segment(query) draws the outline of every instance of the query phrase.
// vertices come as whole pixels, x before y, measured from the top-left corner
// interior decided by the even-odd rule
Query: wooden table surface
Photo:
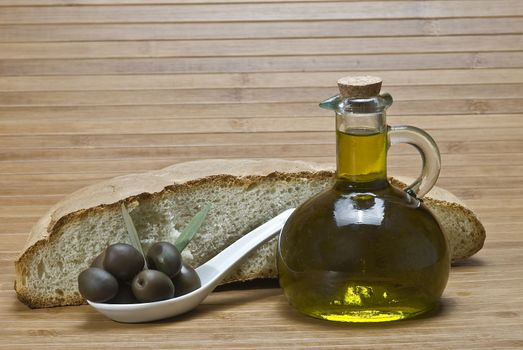
[[[0,0],[0,349],[152,348],[189,349],[291,348],[484,349],[523,349],[523,99],[523,0],[476,1],[441,1],[177,0]],[[292,311],[278,287],[252,288],[214,293],[201,307],[185,316],[151,324],[129,325],[112,322],[86,306],[31,310],[17,300],[13,290],[14,262],[32,225],[51,205],[78,188],[120,174],[160,168],[176,162],[207,158],[249,158],[272,157],[334,162],[333,115],[318,108],[317,102],[336,93],[336,78],[352,73],[377,74],[385,80],[384,89],[396,97],[388,118],[389,124],[412,124],[430,131],[440,146],[443,164],[439,185],[462,197],[477,213],[488,231],[484,249],[478,255],[453,267],[440,311],[426,318],[374,326],[352,326],[307,318]],[[394,146],[389,155],[389,174],[416,176],[420,162],[413,148]]]

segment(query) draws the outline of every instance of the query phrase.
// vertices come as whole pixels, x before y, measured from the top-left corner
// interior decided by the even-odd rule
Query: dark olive
[[[105,250],[97,256],[95,257],[90,266],[91,267],[95,267],[103,269],[104,268],[103,263],[105,256]]]
[[[172,278],[177,275],[180,271],[182,263],[182,258],[180,253],[176,247],[172,244],[167,242],[157,242],[150,247],[147,253],[146,260],[149,268],[157,270],[165,273],[168,277]]]
[[[114,297],[118,291],[118,281],[108,272],[102,269],[94,267],[91,267],[81,272],[78,278],[78,285],[81,295],[88,300],[95,302],[104,302]]]
[[[144,259],[140,252],[132,246],[124,243],[117,243],[110,246],[106,249],[105,256],[103,263],[104,269],[112,274],[119,280],[126,281],[133,279],[134,276],[144,268]]]
[[[132,289],[131,284],[127,282],[120,282],[119,284],[119,288],[117,293],[113,298],[108,301],[109,303],[118,304],[130,304],[138,302],[138,301],[134,295]]]
[[[162,272],[155,270],[145,270],[136,275],[132,282],[132,291],[136,298],[141,302],[150,302],[168,299],[172,298],[174,295],[174,285],[167,275]]]
[[[175,287],[175,297],[187,294],[201,287],[201,282],[199,277],[196,271],[190,266],[183,263],[180,271],[172,280]]]

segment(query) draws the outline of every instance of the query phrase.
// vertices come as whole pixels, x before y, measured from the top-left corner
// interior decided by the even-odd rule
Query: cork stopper
[[[358,98],[370,98],[378,95],[380,91],[382,83],[382,79],[378,77],[370,76],[348,76],[339,79],[337,83],[339,88],[340,94],[345,98],[355,99]]]

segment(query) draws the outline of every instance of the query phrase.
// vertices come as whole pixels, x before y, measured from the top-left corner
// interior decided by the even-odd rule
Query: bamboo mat
[[[307,348],[523,349],[523,146],[523,0],[404,1],[238,0],[0,0],[0,319],[0,349],[174,348],[178,349]],[[31,311],[17,300],[13,289],[14,261],[35,221],[54,203],[78,188],[117,175],[160,168],[181,161],[209,158],[251,158],[270,157],[334,162],[334,116],[318,108],[317,103],[336,93],[335,80],[350,73],[376,74],[384,78],[384,89],[396,98],[389,114],[389,124],[411,124],[428,130],[440,145],[443,167],[438,185],[453,191],[473,208],[488,229],[485,248],[474,257],[453,267],[440,312],[421,319],[375,326],[354,326],[324,322],[303,317],[291,309],[278,288],[257,288],[214,293],[199,309],[180,318],[145,325],[128,325],[112,322],[85,306]],[[420,162],[414,149],[395,145],[389,154],[389,174],[416,176]]]

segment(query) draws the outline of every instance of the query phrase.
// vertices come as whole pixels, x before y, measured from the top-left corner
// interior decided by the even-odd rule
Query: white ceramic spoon
[[[127,323],[135,323],[153,321],[175,316],[191,310],[198,306],[215,288],[220,282],[224,278],[236,268],[246,256],[261,244],[278,234],[288,218],[295,209],[289,209],[265,223],[239,239],[213,258],[196,269],[201,281],[201,287],[190,293],[179,297],[161,301],[148,303],[122,304],[99,303],[88,301],[88,303],[98,311],[115,321]]]

